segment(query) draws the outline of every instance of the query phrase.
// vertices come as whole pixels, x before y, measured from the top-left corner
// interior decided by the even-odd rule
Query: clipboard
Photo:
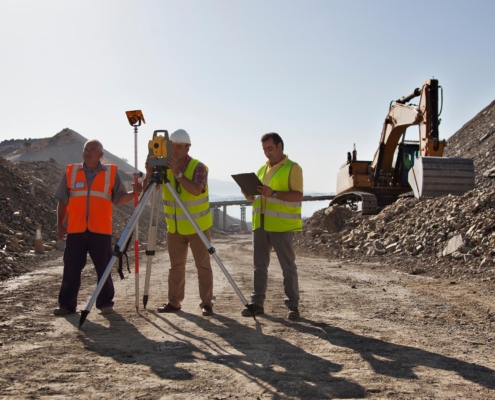
[[[243,173],[239,174],[231,175],[232,177],[247,196],[254,196],[259,194],[257,187],[263,185],[255,173]]]

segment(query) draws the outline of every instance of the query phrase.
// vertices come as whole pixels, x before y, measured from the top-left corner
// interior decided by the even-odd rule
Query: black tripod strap
[[[127,252],[129,245],[131,242],[132,237],[133,233],[132,232],[122,252],[120,252],[118,256],[119,260],[118,273],[121,279],[121,280],[126,278],[125,277],[123,273],[123,261],[122,256],[125,256],[127,265],[127,269],[129,273],[131,273]]]
[[[122,256],[125,256],[126,260],[127,268],[128,272],[131,273],[127,252],[129,245],[130,244],[132,240],[133,232],[132,232],[122,252],[117,252],[117,256],[119,260],[118,273],[121,279],[125,279],[125,277],[123,273],[123,263]],[[150,182],[143,193],[147,191],[151,186],[151,182]],[[140,203],[143,197],[142,195],[139,200],[138,204]]]

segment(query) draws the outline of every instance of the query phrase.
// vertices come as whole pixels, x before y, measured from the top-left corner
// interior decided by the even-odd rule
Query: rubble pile
[[[9,161],[0,156],[0,261],[2,265],[0,269],[0,278],[3,279],[12,275],[21,273],[25,271],[24,263],[29,263],[30,250],[34,250],[34,246],[37,224],[41,225],[42,236],[45,250],[50,252],[56,245],[56,238],[52,233],[56,227],[56,204],[53,198],[53,190],[45,181],[46,175],[38,170],[38,165],[34,166],[32,173],[22,171]],[[44,170],[57,171],[60,175],[64,169],[55,163],[47,162]]]
[[[333,206],[319,211],[303,223],[303,233],[295,238],[295,245],[298,251],[305,253],[311,252],[333,258],[372,260],[394,264],[400,269],[413,274],[427,273],[437,276],[451,276],[495,282],[495,191],[486,189],[475,189],[462,196],[446,196],[432,199],[420,200],[413,198],[403,198],[383,210],[378,215],[368,216],[353,213],[343,206]]]
[[[495,100],[464,126],[447,141],[446,156],[470,158],[474,160],[476,175],[475,189],[461,196],[447,196],[429,199],[401,198],[374,216],[364,216],[341,206],[333,206],[319,211],[303,223],[303,232],[295,237],[295,248],[299,254],[315,254],[332,258],[374,261],[391,265],[406,272],[417,274],[427,273],[433,276],[451,276],[457,279],[471,279],[495,283]]]
[[[56,212],[57,203],[53,197],[56,188],[65,172],[65,167],[52,160],[46,161],[24,162],[13,163],[0,156],[0,279],[6,279],[13,276],[17,276],[30,270],[42,260],[60,257],[62,253],[57,245],[56,228],[57,221]],[[134,209],[133,202],[123,205],[115,206],[113,224],[114,242],[118,241],[124,230]],[[147,205],[139,221],[139,237],[141,246],[145,245],[142,238],[147,238],[149,226],[150,207]],[[41,225],[41,230],[44,252],[40,255],[35,253],[35,241],[37,224]],[[165,232],[163,213],[159,208],[158,230]],[[160,244],[163,240],[164,235],[159,235],[156,243]],[[132,262],[133,251],[129,251],[129,257]]]

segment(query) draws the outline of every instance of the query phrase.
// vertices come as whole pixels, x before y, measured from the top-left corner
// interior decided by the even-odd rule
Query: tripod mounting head
[[[152,183],[168,183],[169,181],[167,177],[167,173],[168,167],[164,166],[154,166],[150,181]]]

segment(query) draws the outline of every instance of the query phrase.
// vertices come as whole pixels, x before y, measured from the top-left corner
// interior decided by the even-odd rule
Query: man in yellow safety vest
[[[301,206],[303,195],[303,178],[301,166],[291,160],[284,153],[284,144],[282,138],[276,133],[268,133],[262,136],[261,140],[264,153],[268,160],[257,172],[258,177],[264,185],[258,187],[259,196],[245,196],[248,200],[253,201],[252,210],[253,247],[254,251],[254,287],[251,298],[255,315],[264,313],[264,304],[267,288],[268,268],[270,260],[270,250],[274,249],[282,269],[284,290],[286,296],[285,304],[288,309],[287,318],[296,320],[299,316],[299,291],[297,267],[295,263],[295,256],[292,246],[294,232],[302,231]],[[242,316],[251,316],[251,311],[247,308],[242,311]]]
[[[171,313],[179,311],[185,295],[185,281],[186,261],[189,245],[192,252],[198,274],[199,290],[201,301],[200,306],[203,316],[213,315],[213,277],[209,254],[208,250],[198,234],[167,186],[163,185],[164,212],[167,225],[167,244],[170,261],[170,266],[168,278],[168,302],[156,310],[160,313]],[[209,241],[210,239],[210,229],[213,224],[212,216],[210,210],[207,179],[208,175],[208,168],[198,160],[194,159],[188,154],[191,144],[190,136],[184,129],[178,129],[170,135],[170,140],[173,144],[173,154],[168,160],[167,178],[172,187],[176,188],[176,192],[189,213]],[[147,187],[153,171],[153,166],[146,164],[147,173],[143,185]]]

